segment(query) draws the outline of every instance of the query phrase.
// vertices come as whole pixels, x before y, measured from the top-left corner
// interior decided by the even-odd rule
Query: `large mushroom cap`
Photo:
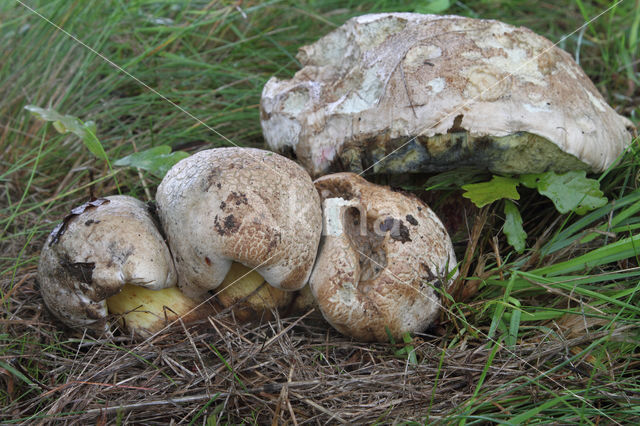
[[[64,323],[73,328],[86,328],[101,332],[108,330],[106,299],[120,292],[127,283],[155,290],[171,287],[176,284],[176,275],[171,255],[145,204],[129,196],[110,196],[92,201],[74,209],[50,235],[42,250],[38,270],[38,277],[44,301],[49,309]]]
[[[166,175],[157,191],[158,212],[174,256],[179,277],[179,286],[188,296],[201,299],[207,297],[207,292],[219,286],[234,261],[255,269],[272,286],[286,290],[300,289],[307,281],[313,265],[322,228],[321,209],[318,195],[308,174],[294,162],[272,152],[249,148],[219,148],[202,151],[176,164]]]
[[[599,171],[606,169],[630,142],[635,129],[630,121],[616,113],[604,100],[590,80],[568,54],[532,31],[491,20],[479,20],[455,16],[441,16],[400,13],[366,15],[354,18],[315,43],[301,48],[298,58],[304,67],[290,80],[269,79],[263,90],[261,104],[261,125],[269,146],[279,152],[294,152],[300,162],[314,177],[335,169],[392,173],[441,171],[465,165],[511,174],[584,169]]]
[[[340,332],[362,341],[387,341],[387,329],[394,338],[399,338],[406,332],[422,331],[432,322],[439,309],[439,288],[448,288],[455,276],[456,261],[451,242],[443,225],[431,210],[416,197],[393,191],[388,188],[372,184],[352,173],[340,173],[324,176],[314,182],[323,200],[324,214],[324,235],[309,285],[326,320]]]

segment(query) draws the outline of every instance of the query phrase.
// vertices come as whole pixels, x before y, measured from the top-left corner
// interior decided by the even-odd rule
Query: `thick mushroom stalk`
[[[178,285],[187,296],[202,300],[221,284],[234,261],[256,270],[270,285],[283,290],[297,290],[307,282],[312,269],[321,233],[321,209],[318,195],[308,174],[297,164],[277,154],[263,150],[247,148],[219,148],[200,152],[176,164],[167,174],[158,188],[156,197],[159,215],[173,253],[179,277]]]
[[[388,339],[387,330],[395,339],[407,332],[422,331],[433,321],[439,309],[439,291],[446,290],[455,277],[456,260],[448,234],[439,220],[427,206],[415,197],[369,183],[357,175],[348,172],[321,177],[314,182],[324,202],[324,235],[310,282],[311,289],[326,320],[340,332],[361,341],[384,341]]]
[[[125,284],[121,291],[106,300],[109,314],[116,317],[121,327],[138,337],[148,337],[163,330],[167,326],[179,320],[186,323],[202,318],[208,313],[214,313],[217,308],[207,304],[201,304],[187,297],[175,286],[158,290],[154,290],[136,285]]]
[[[51,312],[69,327],[80,329],[87,328],[99,333],[109,329],[107,299],[119,294],[127,284],[151,290],[168,289],[176,284],[176,275],[171,255],[145,204],[129,196],[111,196],[86,203],[74,209],[50,235],[42,250],[38,271],[38,276],[44,301]],[[138,324],[135,320],[125,321],[129,329],[135,334],[145,335],[148,323],[164,323],[165,317],[161,308],[154,310],[138,301],[130,308],[124,307],[119,311],[110,313],[125,314],[134,309],[152,311],[151,318],[144,324]],[[195,306],[194,302],[174,293],[174,302],[187,306],[187,311]]]
[[[294,293],[282,290],[269,285],[262,276],[243,265],[234,262],[222,283],[215,291],[217,301],[224,307],[232,310],[235,318],[242,322],[272,318],[272,311],[286,309],[291,303]]]

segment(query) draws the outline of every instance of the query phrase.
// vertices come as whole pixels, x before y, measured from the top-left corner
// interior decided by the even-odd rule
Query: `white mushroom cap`
[[[340,173],[324,176],[314,182],[324,202],[324,228],[321,246],[309,284],[325,319],[339,331],[361,341],[388,341],[386,329],[396,338],[400,338],[404,333],[422,331],[433,321],[440,307],[438,288],[447,289],[457,274],[452,272],[457,266],[451,241],[443,225],[432,211],[416,197],[375,185],[352,173]]]
[[[318,195],[308,174],[294,162],[272,152],[249,148],[219,148],[202,151],[177,163],[166,175],[159,187],[156,196],[159,214],[176,262],[181,290],[190,297],[202,299],[207,297],[207,292],[219,286],[234,261],[255,269],[272,286],[286,290],[297,290],[307,282],[313,265],[321,232],[321,209]]]
[[[337,169],[363,170],[372,165],[372,172],[432,172],[468,165],[503,173],[536,173],[549,170],[560,171],[581,168],[599,171],[606,169],[629,144],[636,129],[629,120],[619,115],[608,105],[590,80],[568,54],[532,31],[491,20],[403,13],[362,15],[350,20],[315,43],[301,48],[298,57],[304,67],[290,80],[269,79],[263,90],[261,104],[261,122],[265,138],[271,148],[280,152],[294,151],[299,161],[314,177]]]
[[[145,204],[129,196],[110,196],[86,203],[74,209],[50,235],[42,250],[38,270],[38,277],[44,302],[52,313],[71,328],[88,328],[101,333],[108,330],[106,299],[120,292],[126,283],[156,290],[176,285],[176,275],[171,255]]]

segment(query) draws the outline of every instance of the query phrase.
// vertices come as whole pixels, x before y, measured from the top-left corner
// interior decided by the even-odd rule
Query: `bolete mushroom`
[[[169,321],[181,315],[196,315],[196,302],[184,296],[175,288],[176,274],[170,252],[146,205],[140,201],[128,196],[111,196],[91,201],[73,209],[49,236],[42,250],[38,270],[38,277],[44,302],[52,313],[69,327],[79,329],[85,328],[101,333],[109,331],[108,314],[118,315],[129,331],[138,336],[146,336],[159,330]],[[149,297],[147,292],[153,292],[153,297]]]
[[[389,332],[393,338],[401,338],[404,333],[422,331],[433,321],[439,309],[439,291],[447,289],[457,275],[455,255],[447,232],[435,214],[421,201],[414,196],[369,183],[358,175],[350,173],[339,173],[322,177],[315,181],[315,185],[323,200],[324,216],[323,239],[309,284],[325,319],[340,332],[361,341],[387,341]]]
[[[298,290],[306,284],[314,262],[322,228],[322,214],[318,195],[308,174],[296,163],[272,152],[250,148],[218,148],[199,152],[177,163],[167,174],[158,188],[156,198],[159,215],[175,260],[178,273],[178,286],[187,296],[200,300],[207,298],[223,281],[234,261],[256,271],[272,286],[285,291]],[[255,288],[255,282],[242,292],[243,297],[250,294]],[[241,280],[235,286],[241,286],[253,280]],[[282,303],[288,303],[289,298],[278,296]],[[238,300],[237,287],[232,300]]]
[[[304,67],[290,80],[270,79],[263,89],[261,103],[261,123],[266,141],[274,151],[293,154],[313,177],[334,170],[376,173],[437,172],[466,165],[506,174],[517,174],[586,169],[596,172],[606,170],[629,144],[635,131],[633,124],[613,110],[569,54],[528,29],[490,20],[404,13],[385,13],[359,16],[350,20],[315,43],[301,48],[297,57]]]

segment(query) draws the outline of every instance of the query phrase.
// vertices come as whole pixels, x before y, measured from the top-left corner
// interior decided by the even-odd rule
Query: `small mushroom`
[[[72,210],[49,236],[42,250],[38,270],[38,277],[44,302],[52,313],[69,327],[79,329],[86,328],[100,333],[109,331],[108,314],[120,314],[130,332],[143,336],[158,330],[169,320],[192,311],[196,303],[170,288],[176,285],[176,275],[171,255],[146,205],[130,196],[109,196],[86,203]],[[130,300],[133,294],[145,294],[152,289],[156,300],[151,304],[141,299]]]
[[[353,173],[339,173],[322,177],[315,181],[315,185],[323,200],[324,216],[323,239],[309,285],[326,320],[340,332],[361,341],[387,341],[389,332],[394,338],[400,338],[404,333],[422,331],[433,321],[439,309],[440,291],[448,288],[457,274],[455,256],[450,239],[442,224],[432,211],[416,197],[372,184]]]
[[[254,269],[272,286],[287,291],[297,290],[307,282],[314,262],[322,228],[322,214],[318,195],[308,174],[294,162],[272,152],[250,148],[218,148],[200,152],[177,163],[167,174],[159,186],[156,197],[159,215],[175,260],[178,273],[178,286],[188,296],[199,300],[207,298],[222,282],[234,261]]]
[[[631,122],[614,111],[569,54],[528,29],[490,20],[404,13],[387,13],[358,16],[311,45],[302,47],[297,57],[304,67],[290,80],[270,79],[263,88],[261,103],[261,123],[266,141],[273,150],[294,156],[314,177],[336,170],[375,173],[429,173],[467,166],[508,174],[517,174],[586,169],[596,172],[606,170],[629,144],[636,130]]]

